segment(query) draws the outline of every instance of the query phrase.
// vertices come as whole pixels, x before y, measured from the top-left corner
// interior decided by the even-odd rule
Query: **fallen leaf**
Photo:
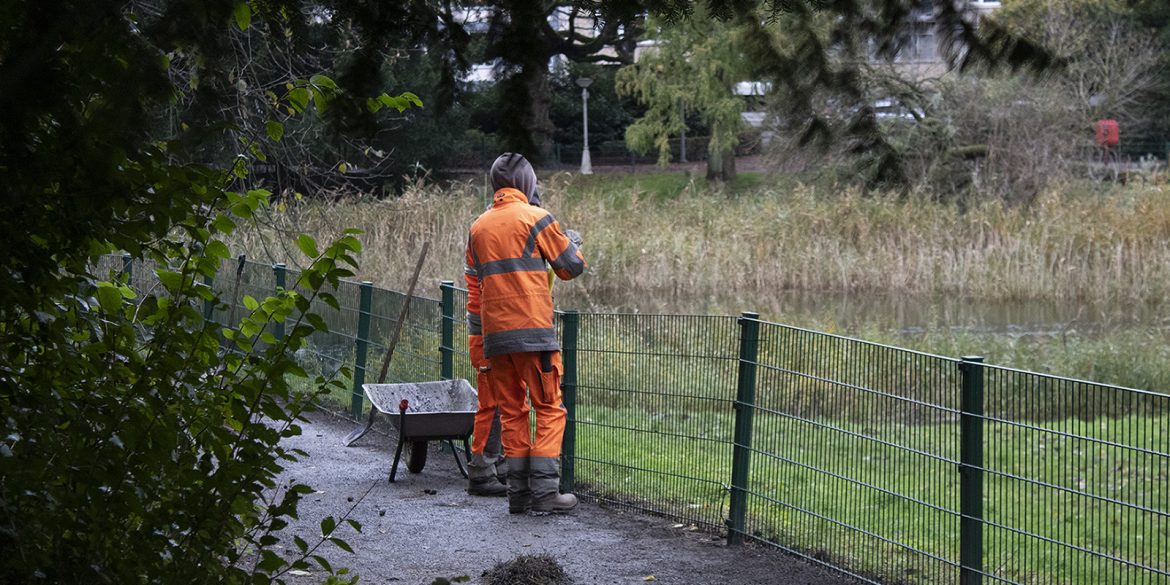
[[[644,576],[643,580],[648,582],[651,581],[655,581],[656,579],[653,575],[649,575],[645,577]]]

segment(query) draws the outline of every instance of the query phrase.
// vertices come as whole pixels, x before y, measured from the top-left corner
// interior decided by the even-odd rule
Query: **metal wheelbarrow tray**
[[[388,414],[399,436],[394,459],[389,475],[389,481],[393,483],[405,442],[412,444],[407,463],[408,470],[413,473],[421,472],[426,462],[428,441],[439,440],[448,442],[461,474],[468,477],[451,441],[459,440],[463,442],[465,457],[470,451],[468,439],[472,433],[478,402],[476,391],[465,378],[417,383],[377,384],[363,384],[363,390],[372,407],[366,426],[350,434],[345,444],[350,445],[367,432],[372,426],[377,413]]]

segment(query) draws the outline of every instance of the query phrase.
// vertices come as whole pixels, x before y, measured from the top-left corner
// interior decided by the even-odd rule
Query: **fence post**
[[[982,538],[983,518],[982,511],[983,489],[983,399],[984,379],[983,356],[964,356],[959,366],[962,377],[960,447],[960,585],[978,585],[982,583],[982,568],[983,548]]]
[[[287,273],[286,264],[282,263],[274,263],[273,268],[275,279],[275,287],[277,292],[286,288],[286,275]],[[285,321],[282,317],[278,322],[274,324],[274,335],[277,340],[282,340],[285,335]]]
[[[739,320],[741,328],[737,393],[734,405],[735,413],[733,454],[729,517],[726,522],[728,530],[728,545],[742,544],[745,530],[746,504],[749,471],[756,372],[758,354],[759,314],[751,312],[744,312]]]
[[[440,332],[441,336],[439,349],[440,355],[440,379],[453,379],[453,346],[454,316],[454,281],[441,281],[440,286],[441,293],[440,308],[441,315]]]
[[[203,305],[203,315],[205,322],[211,322],[213,317],[214,305],[213,299],[205,299]],[[204,276],[203,283],[209,290],[213,290],[213,284],[214,280],[212,276]]]
[[[128,254],[122,255],[123,271],[127,276],[127,286],[133,289],[133,260],[132,256]]]
[[[567,420],[563,438],[562,451],[563,461],[561,481],[561,489],[566,492],[573,492],[575,481],[575,429],[576,417],[575,413],[577,384],[577,344],[579,325],[579,314],[574,310],[568,310],[561,313],[563,328],[562,361],[563,367],[562,386],[563,402],[567,412]]]
[[[356,346],[355,367],[351,397],[351,414],[355,420],[360,420],[362,413],[364,396],[362,386],[365,381],[368,348],[369,342],[372,300],[373,284],[369,281],[363,281],[360,286],[359,319]]]

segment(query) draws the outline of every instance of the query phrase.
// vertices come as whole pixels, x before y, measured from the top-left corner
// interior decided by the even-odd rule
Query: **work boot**
[[[545,515],[555,513],[564,513],[576,507],[578,500],[574,494],[561,494],[559,490],[560,478],[560,457],[531,457],[530,462],[530,483],[532,495],[532,501],[531,514],[536,515]]]
[[[499,483],[506,486],[508,482],[507,481],[508,463],[506,457],[502,457],[495,463],[495,469],[496,477]]]
[[[484,450],[485,459],[489,461],[494,461],[494,472],[499,483],[503,485],[507,485],[507,472],[506,457],[503,452],[501,440],[502,436],[502,431],[499,411],[497,407],[488,435]]]
[[[530,488],[529,471],[530,458],[524,457],[514,457],[508,459],[507,468],[507,484],[506,488],[509,506],[509,514],[520,514],[528,512],[531,508],[532,498],[532,492]]]
[[[473,454],[467,463],[469,482],[467,493],[474,496],[501,497],[507,494],[507,488],[499,483],[496,476],[496,463],[494,458],[489,459],[482,454]]]

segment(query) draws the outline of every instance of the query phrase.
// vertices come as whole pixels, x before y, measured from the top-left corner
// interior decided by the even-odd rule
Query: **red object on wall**
[[[1095,123],[1096,137],[1096,143],[1100,146],[1105,146],[1111,147],[1119,145],[1119,126],[1117,121],[1112,119],[1099,120]]]

